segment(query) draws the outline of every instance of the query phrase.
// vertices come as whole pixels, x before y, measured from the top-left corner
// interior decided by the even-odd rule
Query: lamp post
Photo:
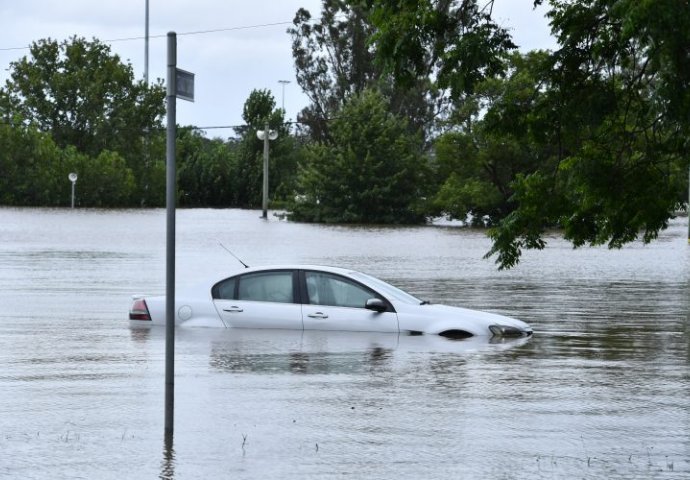
[[[288,80],[279,80],[278,83],[280,83],[282,86],[282,103],[281,107],[284,112],[285,110],[284,104],[285,94],[285,85],[292,83]]]
[[[269,188],[269,140],[275,140],[279,134],[274,130],[270,130],[268,123],[266,121],[264,130],[257,130],[257,137],[264,142],[263,155],[263,180],[262,211],[263,209],[262,218],[267,219],[268,192]]]
[[[71,172],[73,173],[69,173],[68,178],[71,182],[71,208],[74,208],[75,204],[75,185],[78,177],[77,173]]]
[[[145,68],[144,73],[146,87],[149,83],[149,0],[146,0],[145,3]]]

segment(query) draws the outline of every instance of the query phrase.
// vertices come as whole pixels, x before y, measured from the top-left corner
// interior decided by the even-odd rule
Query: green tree
[[[226,142],[220,139],[207,139],[197,130],[184,128],[178,130],[177,147],[179,201],[181,206],[210,207],[218,207],[237,206],[233,201],[233,193],[241,179],[236,175],[237,165],[237,153],[236,142],[232,140]]]
[[[395,113],[407,118],[410,131],[416,135],[419,130],[428,131],[433,119],[433,107],[436,96],[429,81],[425,78],[400,88],[393,83],[392,79],[375,60],[377,46],[371,40],[376,30],[370,19],[370,13],[366,5],[358,1],[322,0],[320,20],[313,19],[310,12],[300,8],[293,19],[294,26],[288,30],[292,38],[297,82],[311,102],[298,114],[300,124],[306,125],[312,138],[318,141],[330,141],[330,121],[352,96],[372,88],[379,89],[389,100],[389,107]]]
[[[263,140],[258,140],[257,130],[265,130],[266,125],[277,133],[277,139],[270,141],[269,168],[269,200],[276,199],[292,191],[297,160],[296,143],[290,134],[289,125],[284,122],[284,110],[276,109],[275,100],[268,90],[253,90],[243,106],[243,118],[247,125],[235,129],[240,136],[237,148],[236,175],[238,179],[233,194],[233,204],[244,207],[255,207],[261,205],[262,200],[263,170]]]
[[[574,246],[607,244],[614,249],[641,236],[647,242],[655,238],[685,199],[687,189],[690,95],[690,9],[685,0],[658,2],[647,0],[549,0],[551,25],[560,45],[542,65],[536,82],[528,88],[535,94],[527,111],[522,102],[492,102],[473,132],[459,130],[478,142],[476,151],[466,155],[469,163],[485,167],[491,164],[475,159],[488,155],[509,169],[506,207],[496,213],[496,226],[490,233],[494,243],[488,256],[495,254],[500,268],[515,266],[524,248],[544,248],[544,229],[559,226]],[[378,29],[370,41],[377,43],[376,57],[404,84],[429,75],[437,80],[439,88],[447,88],[457,111],[462,111],[477,91],[511,73],[508,53],[514,47],[507,32],[490,19],[493,1],[400,1],[364,0]],[[487,187],[505,184],[459,171],[443,187],[436,199],[447,206],[456,203],[458,214],[474,207],[468,199],[486,197]],[[517,94],[515,78],[511,78],[504,93]]]
[[[143,81],[135,81],[131,65],[122,63],[119,57],[111,53],[110,47],[97,40],[89,41],[82,38],[74,37],[60,43],[50,39],[40,40],[31,44],[29,56],[11,63],[9,77],[4,88],[0,90],[0,118],[15,125],[17,121],[25,121],[50,134],[59,148],[72,146],[79,152],[95,158],[105,151],[118,152],[139,182],[139,197],[150,204],[159,200],[151,189],[146,188],[157,181],[153,176],[159,169],[154,164],[156,159],[161,158],[162,146],[159,136],[151,134],[161,127],[165,94],[161,81],[148,87]]]
[[[66,172],[61,178],[63,154],[49,135],[39,131],[35,128],[21,125],[17,126],[0,123],[0,166],[2,173],[0,177],[0,202],[4,205],[51,206],[64,205],[65,198],[60,195],[60,185],[69,183]]]
[[[135,188],[134,176],[121,157],[116,153],[104,150],[95,158],[79,152],[72,146],[62,149],[57,146],[49,134],[42,132],[31,126],[12,126],[0,123],[0,163],[4,174],[0,179],[0,204],[7,205],[34,206],[68,206],[71,201],[71,185],[68,179],[68,174],[74,172],[79,174],[77,204],[88,207],[130,206]]]
[[[309,127],[315,139],[328,139],[329,129],[328,119],[334,115],[351,95],[359,92],[376,82],[380,72],[373,66],[373,55],[366,41],[373,31],[360,8],[350,6],[340,0],[323,0],[320,20],[316,23],[312,18],[311,13],[305,9],[298,10],[293,21],[295,27],[288,29],[293,41],[293,56],[295,63],[297,82],[308,97],[311,103],[299,114],[298,119]]]
[[[436,79],[439,88],[448,89],[450,97],[457,99],[467,92],[472,92],[476,84],[485,78],[503,74],[506,56],[515,47],[507,30],[498,26],[491,17],[493,0],[487,0],[482,6],[477,0],[445,1],[425,0],[402,0],[395,2],[384,0],[357,0],[353,2],[365,6],[376,29],[369,41],[377,45],[377,61],[393,74],[398,85],[413,86],[421,79]]]
[[[124,159],[117,153],[104,150],[96,157],[92,157],[79,152],[73,147],[69,147],[63,151],[64,159],[61,166],[59,179],[65,191],[72,186],[62,180],[67,177],[69,172],[74,172],[78,174],[77,191],[76,199],[79,206],[86,207],[123,207],[131,205],[136,186],[133,173],[127,166]],[[70,198],[71,194],[66,192],[61,195],[61,199]]]
[[[313,144],[308,146],[298,179],[298,191],[300,195],[290,204],[291,218],[299,221],[349,223],[414,223],[424,221],[424,216],[419,204],[425,193],[427,178],[426,163],[422,151],[423,142],[420,135],[411,137],[406,121],[390,113],[388,104],[381,94],[367,89],[361,94],[354,96],[339,113],[331,128],[333,142]]]
[[[496,254],[500,268],[516,265],[523,248],[544,248],[543,232],[548,226],[559,225],[574,246],[607,244],[614,249],[641,236],[645,242],[653,241],[685,199],[687,186],[690,91],[690,56],[686,53],[690,40],[690,9],[684,0],[664,2],[621,0],[554,1],[549,14],[560,45],[553,55],[552,86],[548,93],[551,103],[549,128],[556,152],[553,159],[534,172],[518,176],[513,184],[515,209],[491,232],[494,244],[489,254]]]
[[[512,183],[518,174],[528,174],[553,161],[553,139],[549,135],[551,128],[547,119],[551,106],[545,92],[549,89],[550,55],[546,52],[535,51],[528,54],[513,53],[508,57],[505,77],[495,77],[484,79],[476,85],[473,94],[466,96],[453,115],[452,121],[459,126],[437,138],[435,143],[437,179],[441,185],[434,199],[437,213],[463,220],[470,218],[475,225],[494,225],[514,209]]]

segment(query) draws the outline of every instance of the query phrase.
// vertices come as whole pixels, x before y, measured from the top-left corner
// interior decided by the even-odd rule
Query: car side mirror
[[[378,298],[369,298],[365,304],[365,308],[371,310],[381,313],[387,310],[388,308],[385,302]]]

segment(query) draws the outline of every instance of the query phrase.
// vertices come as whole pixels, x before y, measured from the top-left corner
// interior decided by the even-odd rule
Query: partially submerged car
[[[210,281],[187,291],[176,294],[174,316],[176,325],[213,327],[306,330],[327,330],[381,332],[392,332],[415,335],[431,334],[454,338],[464,338],[476,336],[527,336],[532,334],[532,328],[525,322],[498,314],[429,303],[421,300],[381,280],[361,272],[335,267],[304,265],[250,267],[240,273],[217,281]],[[145,296],[135,295],[129,315],[131,325],[166,325],[165,296]]]

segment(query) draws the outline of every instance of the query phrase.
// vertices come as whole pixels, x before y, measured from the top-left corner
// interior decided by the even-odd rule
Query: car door
[[[334,273],[304,270],[301,276],[301,283],[303,292],[302,299],[303,324],[305,330],[335,330],[369,332],[399,332],[397,315],[391,308],[387,311],[378,312],[364,308],[366,301],[373,298],[385,299],[374,291],[367,287],[353,280]]]
[[[292,270],[271,270],[267,271],[252,272],[232,277],[216,284],[213,288],[212,292],[216,309],[227,327],[246,328],[303,329],[301,306],[297,300],[297,272]]]

